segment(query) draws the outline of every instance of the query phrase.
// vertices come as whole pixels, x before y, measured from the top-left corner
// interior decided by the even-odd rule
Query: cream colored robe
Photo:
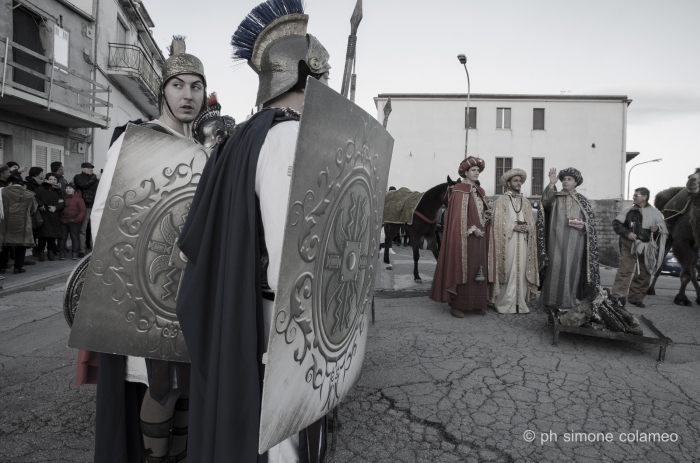
[[[494,208],[495,246],[498,269],[497,279],[492,286],[491,295],[491,300],[499,313],[529,313],[526,302],[533,300],[536,296],[539,279],[537,267],[536,228],[531,206],[527,198],[507,192],[495,201]],[[513,230],[517,221],[526,222],[528,226],[528,233],[518,233]]]

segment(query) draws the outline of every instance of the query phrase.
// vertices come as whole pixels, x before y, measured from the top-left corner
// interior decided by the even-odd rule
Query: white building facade
[[[625,194],[625,181],[627,108],[631,101],[627,96],[597,95],[541,95],[473,94],[470,98],[470,110],[468,142],[468,155],[482,157],[487,166],[479,181],[489,195],[503,193],[499,178],[503,172],[515,167],[524,169],[530,175],[523,191],[529,197],[538,197],[548,182],[548,170],[575,167],[582,172],[585,181],[577,190],[591,200],[611,199],[622,200]],[[389,184],[417,191],[424,191],[446,180],[447,175],[456,180],[458,167],[465,156],[467,94],[380,94],[375,100],[379,120],[383,120],[383,109],[390,96],[392,109],[387,128],[395,140]]]

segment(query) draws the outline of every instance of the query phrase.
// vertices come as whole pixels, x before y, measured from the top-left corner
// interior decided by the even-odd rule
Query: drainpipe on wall
[[[97,70],[97,45],[99,38],[99,0],[95,0],[95,30],[93,36],[93,63],[92,68],[93,90],[96,90]],[[91,139],[89,155],[87,151],[84,155],[84,161],[94,163],[95,127],[91,128]],[[92,110],[96,112],[96,107],[93,106]],[[107,121],[108,125],[109,121]]]
[[[626,142],[627,120],[627,111],[628,101],[626,100],[622,102],[623,115],[622,120],[623,120],[622,133],[622,141],[621,145],[622,151],[621,160],[622,164],[621,175],[621,185],[620,198],[623,200],[630,198],[625,198],[625,191],[626,165],[627,161],[626,156]]]

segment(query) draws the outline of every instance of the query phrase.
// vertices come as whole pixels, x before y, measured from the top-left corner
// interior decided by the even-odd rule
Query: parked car
[[[673,253],[673,249],[671,249],[666,256],[663,263],[662,268],[662,274],[669,274],[675,276],[680,276],[681,271],[681,267]],[[696,267],[699,273],[700,271],[700,256]]]

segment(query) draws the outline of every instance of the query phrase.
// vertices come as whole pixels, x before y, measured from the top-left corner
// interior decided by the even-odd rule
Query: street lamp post
[[[469,112],[470,104],[470,81],[468,71],[466,65],[467,59],[464,54],[459,54],[458,57],[459,62],[464,65],[465,71],[467,76],[468,84],[467,102],[466,117],[466,125],[465,148],[465,159],[467,158],[468,142],[468,137],[470,122],[470,110]]]
[[[628,201],[630,198],[630,194],[629,196],[630,190],[630,178],[632,169],[637,166],[643,164],[654,162],[658,162],[662,161],[662,158],[658,158],[653,160],[647,161],[633,165],[628,173],[628,186],[627,191]]]

